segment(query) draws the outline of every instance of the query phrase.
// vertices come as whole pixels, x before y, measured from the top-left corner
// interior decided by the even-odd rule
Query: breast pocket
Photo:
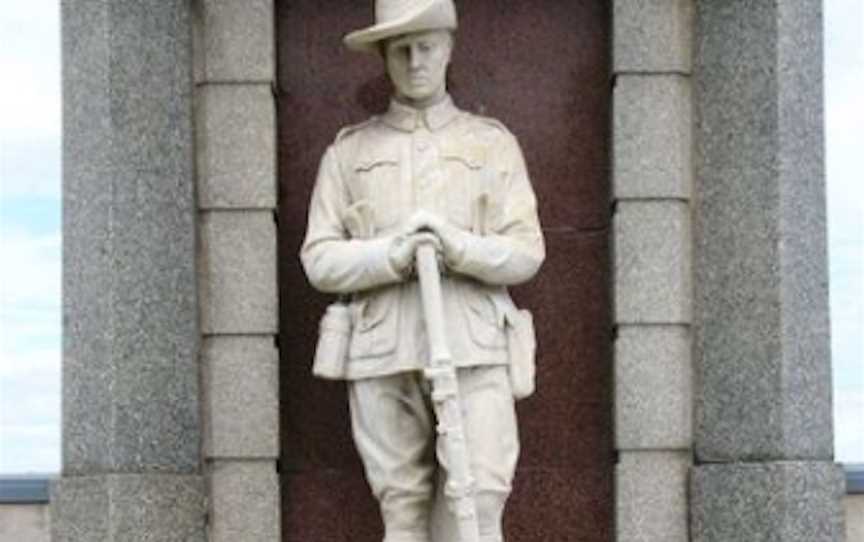
[[[481,155],[468,149],[445,149],[442,153],[442,159],[447,178],[446,205],[445,214],[456,225],[466,230],[473,230],[477,229],[479,203],[483,194],[488,191],[485,165]]]
[[[403,189],[400,176],[400,162],[396,156],[386,155],[361,157],[357,162],[354,169],[356,180],[364,197],[371,203],[373,219],[376,232],[387,230],[396,224],[404,210],[402,196]]]

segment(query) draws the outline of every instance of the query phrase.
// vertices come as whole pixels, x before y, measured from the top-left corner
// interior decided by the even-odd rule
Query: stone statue
[[[515,307],[505,287],[530,280],[546,257],[534,196],[517,139],[499,122],[457,109],[446,90],[446,76],[458,21],[452,0],[376,0],[374,25],[344,37],[349,49],[381,54],[395,93],[386,113],[342,130],[324,154],[312,198],[301,258],[310,283],[320,291],[343,294],[323,317],[313,372],[320,377],[347,380],[353,436],[373,492],[378,500],[386,532],[385,542],[501,542],[502,513],[509,494],[519,451],[514,401],[534,391],[534,332],[530,313]],[[459,524],[452,535],[432,513]],[[436,505],[442,498],[448,504],[442,517]],[[455,418],[443,418],[446,407]]]

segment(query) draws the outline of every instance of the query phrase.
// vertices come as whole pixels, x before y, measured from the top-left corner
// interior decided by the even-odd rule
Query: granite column
[[[194,194],[192,35],[188,1],[62,0],[64,123],[63,150],[63,315],[64,337],[63,382],[63,474],[51,493],[54,541],[205,541],[205,491],[201,468],[201,425],[199,387],[199,332],[196,278],[196,208]]]
[[[697,48],[695,58],[696,163],[695,262],[696,462],[691,481],[691,539],[701,542],[752,540],[816,542],[842,540],[842,471],[833,462],[824,177],[821,1],[765,2],[706,0],[697,3]]]

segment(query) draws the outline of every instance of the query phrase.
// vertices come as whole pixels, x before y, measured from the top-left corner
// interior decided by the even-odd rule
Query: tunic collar
[[[459,110],[454,104],[450,96],[446,95],[442,101],[425,109],[417,109],[392,99],[388,110],[381,118],[387,125],[400,130],[411,132],[418,128],[425,126],[431,131],[435,131],[443,127],[453,120],[459,114]]]

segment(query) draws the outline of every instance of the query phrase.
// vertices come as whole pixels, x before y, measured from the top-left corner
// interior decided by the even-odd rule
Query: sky
[[[834,374],[835,451],[838,460],[864,464],[864,178],[861,160],[864,153],[864,138],[861,133],[864,126],[864,0],[825,0],[826,153],[833,370]]]
[[[61,248],[60,203],[60,71],[59,4],[56,0],[31,0],[24,2],[0,0],[0,72],[4,80],[0,87],[0,473],[58,472],[60,463],[60,253]]]
[[[59,11],[58,0],[0,1],[0,70],[4,83],[0,85],[0,474],[57,473],[60,467],[60,277],[61,264],[60,183],[60,137],[61,133]],[[864,463],[864,246],[864,183],[862,163],[864,114],[864,0],[825,0],[826,127],[832,335],[834,381],[836,458],[841,461]]]

